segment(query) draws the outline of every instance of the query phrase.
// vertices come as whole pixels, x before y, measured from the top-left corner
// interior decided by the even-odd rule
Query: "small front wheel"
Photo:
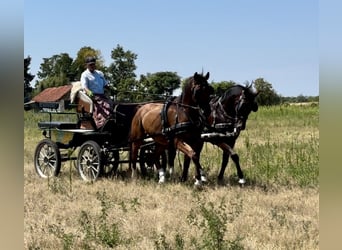
[[[94,181],[101,175],[102,171],[102,160],[101,149],[98,143],[94,141],[85,141],[87,142],[83,143],[79,151],[77,161],[77,167],[80,175],[83,180],[88,181]]]
[[[43,139],[43,140],[39,142],[35,150],[34,159],[34,163],[36,171],[40,177],[45,178],[56,176],[60,173],[61,165],[61,155],[58,147],[57,144],[49,139]]]

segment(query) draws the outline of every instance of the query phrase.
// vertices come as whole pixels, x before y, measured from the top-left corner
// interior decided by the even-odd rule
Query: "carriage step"
[[[60,129],[76,129],[77,127],[77,123],[63,122],[55,121],[57,122],[38,122],[38,127],[41,129],[49,129],[53,128]]]

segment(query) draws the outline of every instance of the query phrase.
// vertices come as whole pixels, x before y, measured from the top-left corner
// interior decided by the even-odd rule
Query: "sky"
[[[191,76],[196,72],[210,72],[209,82],[232,81],[242,84],[261,78],[272,84],[274,90],[282,96],[319,96],[319,0],[284,1],[264,0],[244,0],[240,1],[222,0],[200,1],[196,0],[122,0],[72,1],[68,0],[50,1],[37,0],[33,1],[26,1],[24,3],[24,57],[31,56],[30,73],[36,75],[44,58],[48,58],[61,53],[68,53],[71,58],[75,59],[79,50],[86,45],[101,51],[106,67],[112,62],[111,51],[119,45],[137,55],[135,75],[167,71],[176,72],[182,79]]]

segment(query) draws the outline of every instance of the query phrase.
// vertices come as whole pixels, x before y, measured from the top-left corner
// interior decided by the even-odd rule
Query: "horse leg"
[[[239,157],[237,153],[233,152],[235,153],[231,155],[231,157],[232,159],[235,164],[237,171],[237,172],[239,179],[238,183],[242,186],[247,182],[245,181],[243,173],[241,169],[239,161]]]
[[[229,161],[229,153],[228,153],[223,150],[222,157],[222,161],[220,171],[218,177],[218,183],[223,183],[224,175],[224,173]]]
[[[174,163],[176,155],[176,149],[172,144],[171,142],[168,148],[168,159],[169,173],[172,178],[174,171]]]
[[[242,185],[246,183],[245,182],[244,176],[239,163],[239,157],[237,153],[232,149],[232,147],[225,143],[220,143],[216,145],[219,146],[223,151],[221,168],[218,177],[218,181],[221,182],[223,181],[225,169],[228,164],[229,159],[229,155],[230,155],[236,167],[237,173],[239,179],[238,183]]]
[[[196,157],[196,154],[194,158],[193,156],[192,159],[195,165],[196,169],[196,173],[195,177],[196,181],[195,182],[195,186],[201,186],[202,184],[202,182],[207,182],[207,178],[206,177],[203,169],[201,165],[200,164],[200,157],[199,153]]]
[[[156,147],[153,156],[153,160],[158,172],[159,179],[158,183],[159,181],[160,184],[165,183],[165,168],[161,166],[160,162],[159,160],[162,153],[164,152],[165,148],[163,146],[156,144]]]
[[[188,155],[184,155],[183,172],[182,170],[181,182],[183,182],[187,181],[188,177],[188,171],[190,164],[191,159]]]
[[[196,153],[190,145],[181,140],[176,140],[175,143],[176,148],[178,149],[190,158],[194,163],[196,168],[196,172],[195,179],[196,179],[195,184],[196,186],[200,186],[202,183],[202,176],[204,176],[203,179],[205,178],[204,172],[200,164],[199,159],[199,153]]]
[[[131,172],[131,177],[134,178],[137,176],[136,169],[136,165],[138,156],[138,152],[140,147],[142,144],[142,142],[140,141],[134,141],[136,142],[131,142],[130,145],[129,162],[129,169]]]
[[[204,144],[205,143],[201,140],[198,141],[193,144],[195,145],[194,148],[195,152],[198,157],[199,158],[194,160],[198,160],[198,165],[196,167],[197,171],[199,172],[200,176],[202,182],[207,182],[207,178],[205,173],[202,167],[199,162],[200,162],[200,154],[202,150]],[[196,166],[196,163],[195,164]]]
[[[169,148],[168,153],[168,158],[169,172],[171,177],[173,176],[174,168],[174,163],[176,155],[176,149],[172,144]],[[190,164],[191,158],[187,155],[185,153],[184,158],[183,169],[181,178],[180,179],[181,182],[183,182],[187,181],[188,177],[188,171]]]

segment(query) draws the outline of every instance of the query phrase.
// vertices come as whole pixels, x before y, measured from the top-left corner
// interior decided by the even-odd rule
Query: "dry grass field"
[[[235,147],[240,156],[240,160],[247,182],[243,188],[238,185],[235,166],[230,162],[225,174],[225,185],[217,185],[216,179],[220,165],[221,150],[206,143],[201,156],[201,162],[208,175],[209,182],[201,189],[194,188],[192,177],[185,183],[180,183],[177,178],[180,174],[180,166],[176,165],[176,178],[168,181],[165,185],[160,185],[154,180],[134,180],[118,178],[108,179],[101,179],[93,183],[86,183],[79,177],[73,161],[64,162],[60,176],[49,180],[40,178],[35,171],[33,161],[35,146],[43,138],[37,126],[37,122],[49,118],[36,113],[25,112],[24,175],[24,249],[264,249],[319,249],[319,208],[318,157],[319,138],[318,121],[318,106],[303,107],[299,106],[261,107],[258,112],[250,115],[246,130],[242,132]],[[194,168],[191,164],[189,176],[193,176]],[[183,161],[180,154],[175,163]]]

